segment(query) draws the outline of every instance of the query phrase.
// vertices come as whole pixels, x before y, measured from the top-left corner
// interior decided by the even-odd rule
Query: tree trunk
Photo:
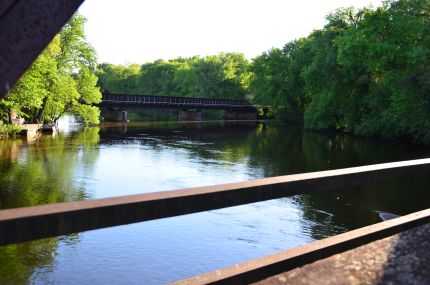
[[[33,123],[43,123],[43,114],[46,107],[47,102],[48,98],[49,97],[45,97],[43,100],[41,108],[38,110],[36,115],[34,119],[33,118]]]
[[[62,115],[67,111],[68,107],[67,105],[62,112],[55,118],[54,117],[54,121],[53,121],[56,126],[57,124],[57,122]]]

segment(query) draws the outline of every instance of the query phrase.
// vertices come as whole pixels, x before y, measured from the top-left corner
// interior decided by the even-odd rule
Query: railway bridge
[[[104,93],[102,96],[102,101],[99,105],[102,111],[102,115],[106,121],[127,121],[127,109],[138,109],[142,108],[149,109],[175,109],[179,110],[178,120],[203,120],[201,110],[205,109],[218,110],[225,110],[225,120],[253,120],[257,119],[257,107],[244,100],[217,99],[201,98],[178,97],[168,96],[141,95],[125,94],[108,94]]]

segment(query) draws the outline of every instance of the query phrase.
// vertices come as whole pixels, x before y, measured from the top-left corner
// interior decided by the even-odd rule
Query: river
[[[252,122],[242,123],[212,122],[183,124],[182,123],[154,123],[117,124],[61,130],[56,136],[44,135],[35,141],[11,140],[0,141],[0,209],[168,190],[241,181],[258,178],[403,160],[430,157],[430,149],[424,146],[343,135],[308,132],[289,125],[256,123]],[[224,267],[381,221],[378,211],[401,215],[430,207],[429,177],[410,177],[369,186],[343,189],[310,195],[303,195],[172,218],[85,232],[71,235],[0,247],[0,284],[161,284]]]

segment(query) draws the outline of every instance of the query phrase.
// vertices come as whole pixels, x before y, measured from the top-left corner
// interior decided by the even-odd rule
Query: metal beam
[[[16,0],[4,0],[0,2],[0,19],[2,18],[4,13],[10,8],[15,1]]]
[[[372,225],[314,242],[310,244],[287,250],[268,256],[251,260],[209,273],[199,275],[173,283],[175,285],[230,284],[250,284],[313,262],[369,243],[425,224],[430,223],[430,209],[428,209],[391,220]]]
[[[417,174],[428,175],[430,168],[430,159],[417,160],[389,163],[325,171],[282,176],[236,183],[169,191],[91,200],[61,203],[49,205],[12,209],[0,211],[0,245],[32,240],[77,232],[145,221],[182,215],[268,200],[300,194],[313,193],[318,191],[369,184],[408,175]]]
[[[75,12],[84,0],[4,0],[0,5],[0,99],[4,97],[17,81],[31,65],[36,58],[45,48]]]
[[[143,95],[129,94],[102,94],[102,102],[98,105],[101,107],[111,107],[111,106],[127,108],[140,108],[163,109],[207,109],[230,110],[245,112],[257,112],[257,107],[244,100],[219,99],[197,98],[186,97],[166,96]]]

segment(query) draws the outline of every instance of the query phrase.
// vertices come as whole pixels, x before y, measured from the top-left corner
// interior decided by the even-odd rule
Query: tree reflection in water
[[[83,172],[90,176],[92,168],[98,156],[98,148],[93,148],[99,141],[99,128],[93,127],[87,127],[67,138],[61,133],[54,137],[46,135],[41,136],[38,141],[28,142],[21,140],[0,140],[0,157],[2,161],[0,165],[0,209],[13,208],[87,199],[92,198],[85,188],[85,181],[75,178]],[[70,244],[79,242],[79,234],[73,234],[63,237],[46,239],[0,247],[0,284],[20,284],[31,283],[32,278],[43,280],[38,269],[51,267],[58,247],[59,242]]]
[[[87,127],[67,135],[60,132],[56,137],[43,135],[39,140],[30,143],[19,140],[0,141],[0,209],[96,198],[107,194],[122,195],[129,194],[133,189],[110,189],[118,192],[94,192],[103,185],[100,180],[111,184],[124,174],[110,155],[115,154],[115,159],[120,159],[121,167],[134,167],[139,169],[127,169],[134,174],[128,176],[127,188],[142,187],[142,176],[163,172],[163,164],[156,158],[169,157],[166,161],[177,166],[185,165],[184,169],[196,169],[196,176],[176,175],[170,181],[168,173],[159,177],[148,188],[157,187],[168,182],[178,188],[177,180],[197,179],[194,183],[207,183],[207,175],[212,176],[226,175],[229,180],[232,172],[241,172],[248,179],[324,170],[427,157],[430,153],[425,147],[360,138],[352,136],[308,132],[292,126],[249,122],[240,124],[224,122],[220,123],[158,123],[116,125],[109,127]],[[400,215],[427,208],[430,195],[421,185],[428,185],[430,178],[420,177],[409,178],[362,187],[343,189],[293,197],[288,200],[298,206],[298,215],[303,222],[301,232],[311,239],[320,239],[380,221],[377,210]],[[20,284],[35,280],[43,282],[45,274],[55,270],[55,257],[63,246],[79,243],[80,234],[0,247],[0,283]],[[106,168],[112,168],[111,172],[99,171]],[[140,157],[126,157],[129,153]],[[148,166],[152,166],[156,170],[148,171]],[[113,170],[116,176],[109,175]],[[278,210],[283,208],[277,204]]]

